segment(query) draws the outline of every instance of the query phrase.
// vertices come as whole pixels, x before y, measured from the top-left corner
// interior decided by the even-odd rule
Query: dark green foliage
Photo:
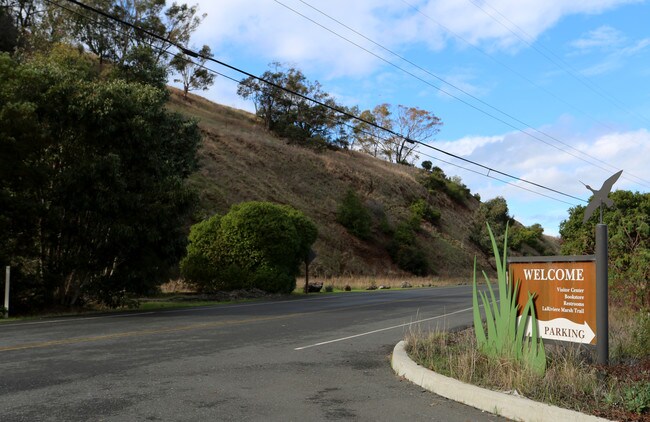
[[[210,47],[205,44],[199,52],[199,58],[193,58],[184,54],[178,54],[171,60],[170,65],[179,76],[179,78],[173,81],[183,83],[183,93],[185,99],[189,91],[200,90],[206,90],[214,83],[215,74],[209,72],[205,66],[207,60],[213,57]]]
[[[446,181],[446,187],[445,192],[456,202],[462,205],[472,195],[468,187],[463,183],[460,178],[455,176],[450,179]]]
[[[411,205],[410,209],[413,215],[416,216],[422,220],[429,222],[431,224],[435,225],[439,223],[441,216],[440,211],[432,208],[426,200],[422,199],[419,199]]]
[[[507,203],[503,197],[497,197],[481,204],[475,213],[474,220],[470,234],[470,239],[482,250],[486,253],[492,252],[492,245],[486,223],[487,222],[491,228],[497,243],[498,244],[503,244],[505,231],[508,224],[514,224],[514,220],[509,214]]]
[[[396,227],[393,238],[388,247],[388,251],[396,265],[401,269],[416,275],[423,276],[428,274],[430,270],[429,264],[425,254],[419,246],[416,237],[416,231],[419,226],[420,220],[411,218],[407,221],[401,223]]]
[[[13,53],[14,49],[18,46],[18,32],[11,17],[7,11],[4,7],[0,7],[0,52],[6,52]]]
[[[396,262],[399,268],[418,276],[426,276],[429,272],[429,265],[425,253],[416,245],[402,245],[397,248],[393,258],[394,262]]]
[[[295,68],[286,68],[278,62],[270,64],[271,69],[266,71],[261,77],[275,85],[271,85],[250,77],[245,79],[240,82],[237,93],[244,99],[250,99],[254,102],[257,116],[261,118],[266,128],[279,136],[287,139],[292,143],[318,150],[328,147],[346,147],[349,143],[350,131],[346,124],[350,119],[346,116],[336,113],[329,108],[283,90],[281,87],[306,97],[313,98],[324,104],[337,109],[356,113],[356,110],[349,110],[344,106],[337,104],[331,95],[323,91],[319,82],[310,82],[301,71]]]
[[[388,245],[387,249],[394,263],[401,269],[409,272],[415,275],[422,276],[429,274],[431,269],[425,253],[418,241],[417,234],[421,229],[423,219],[431,224],[437,224],[440,219],[440,212],[432,208],[425,199],[418,199],[410,207],[410,216],[405,220],[398,224],[395,229],[385,230],[384,232],[392,237]]]
[[[438,191],[445,191],[446,187],[446,184],[448,180],[444,172],[441,168],[437,167],[433,167],[430,174],[423,178],[421,184],[431,192]]]
[[[608,225],[609,237],[609,262],[610,296],[614,301],[631,307],[649,309],[650,302],[650,193],[635,193],[628,191],[615,191],[608,196],[615,202],[615,209],[606,208],[604,214],[604,223]],[[560,233],[562,240],[562,254],[593,254],[595,247],[595,227],[600,215],[596,211],[587,223],[583,225],[584,207],[578,206],[570,209],[569,218],[560,224]]]
[[[459,177],[454,177],[450,178],[446,176],[443,170],[438,167],[433,167],[429,173],[421,180],[422,185],[432,193],[439,191],[446,193],[450,198],[461,205],[465,204],[465,202],[471,195],[470,191],[465,184],[464,185]]]
[[[543,227],[539,224],[534,224],[528,227],[520,225],[513,225],[509,232],[509,245],[514,250],[521,250],[524,245],[527,245],[537,249],[542,238],[543,232]]]
[[[127,53],[122,64],[115,66],[114,71],[116,77],[130,82],[137,82],[154,86],[162,90],[166,90],[167,75],[167,71],[165,67],[157,63],[155,51],[150,46],[136,46]]]
[[[339,207],[337,213],[337,221],[342,225],[353,235],[363,240],[369,239],[371,234],[371,223],[372,221],[370,213],[354,190],[348,190]]]
[[[422,168],[427,171],[431,171],[432,167],[432,162],[427,160],[421,163]]]
[[[209,291],[231,290],[238,287],[240,272],[239,268],[222,263],[223,252],[221,247],[220,234],[221,216],[216,215],[191,227],[187,247],[187,253],[180,263],[181,274],[189,281],[193,283],[202,290]]]
[[[191,229],[186,257],[181,261],[181,272],[184,277],[202,291],[211,292],[244,288],[257,288],[274,293],[278,292],[289,293],[295,288],[295,279],[300,265],[306,258],[311,246],[316,239],[317,233],[315,225],[302,213],[290,207],[264,202],[247,202],[232,207],[228,214],[222,217],[216,216],[195,225]]]
[[[149,86],[100,77],[92,60],[76,51],[54,50],[51,57],[39,58],[20,64],[0,55],[0,254],[0,258],[16,267],[15,298],[25,307],[78,304],[90,298],[115,307],[130,293],[146,293],[163,281],[183,253],[185,241],[182,226],[195,201],[195,195],[185,187],[184,179],[197,168],[196,153],[200,140],[197,124],[165,110],[167,92]]]

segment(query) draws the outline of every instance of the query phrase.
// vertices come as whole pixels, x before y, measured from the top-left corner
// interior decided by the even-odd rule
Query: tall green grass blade
[[[478,301],[477,283],[476,276],[476,255],[474,261],[473,284],[473,293],[472,297],[473,311],[473,318],[476,337],[477,343],[479,348],[484,347],[487,341],[482,322]]]
[[[546,369],[546,354],[542,338],[538,338],[538,326],[534,306],[531,306],[531,322],[532,326],[531,345],[532,356],[528,359],[528,363],[535,372],[542,375]],[[529,301],[532,305],[534,299],[534,295],[529,293]]]
[[[478,346],[485,355],[494,357],[499,356],[522,361],[538,373],[544,373],[546,366],[546,358],[543,342],[537,338],[538,330],[534,306],[534,295],[528,294],[528,299],[521,315],[521,319],[517,325],[517,311],[519,307],[516,299],[520,293],[520,281],[509,280],[507,270],[507,243],[508,225],[506,229],[503,245],[503,254],[500,253],[496,240],[489,224],[487,224],[496,264],[497,274],[498,301],[487,274],[483,270],[488,292],[479,292],[477,288],[476,275],[476,257],[474,263],[473,286],[473,300],[474,322]],[[478,301],[479,295],[485,309],[486,327],[486,333],[481,323]],[[527,342],[525,334],[529,314],[531,315],[532,333],[531,339]]]
[[[492,308],[492,313],[494,317],[495,320],[499,320],[501,316],[500,317],[501,313],[499,308],[499,304],[495,296],[494,291],[487,275],[483,270],[483,273],[491,300],[489,303]]]

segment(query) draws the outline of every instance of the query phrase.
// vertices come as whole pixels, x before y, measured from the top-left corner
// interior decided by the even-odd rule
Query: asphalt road
[[[78,318],[64,318],[0,324],[0,421],[280,421],[486,421],[498,418],[432,394],[396,376],[390,366],[389,357],[393,347],[408,331],[452,328],[471,322],[471,286],[352,293],[199,308]]]

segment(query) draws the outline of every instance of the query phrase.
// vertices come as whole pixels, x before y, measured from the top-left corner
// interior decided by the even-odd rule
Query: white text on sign
[[[541,269],[525,268],[524,273],[526,280],[543,281],[584,281],[584,270],[580,268]]]

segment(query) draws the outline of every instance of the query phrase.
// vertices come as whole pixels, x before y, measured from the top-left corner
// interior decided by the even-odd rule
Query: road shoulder
[[[607,422],[605,419],[558,407],[511,395],[482,388],[447,377],[425,368],[412,361],[405,350],[406,342],[400,341],[394,348],[391,360],[392,369],[399,375],[427,390],[444,397],[506,418],[523,421],[538,422],[556,422],[560,420],[570,420],[578,422]]]

